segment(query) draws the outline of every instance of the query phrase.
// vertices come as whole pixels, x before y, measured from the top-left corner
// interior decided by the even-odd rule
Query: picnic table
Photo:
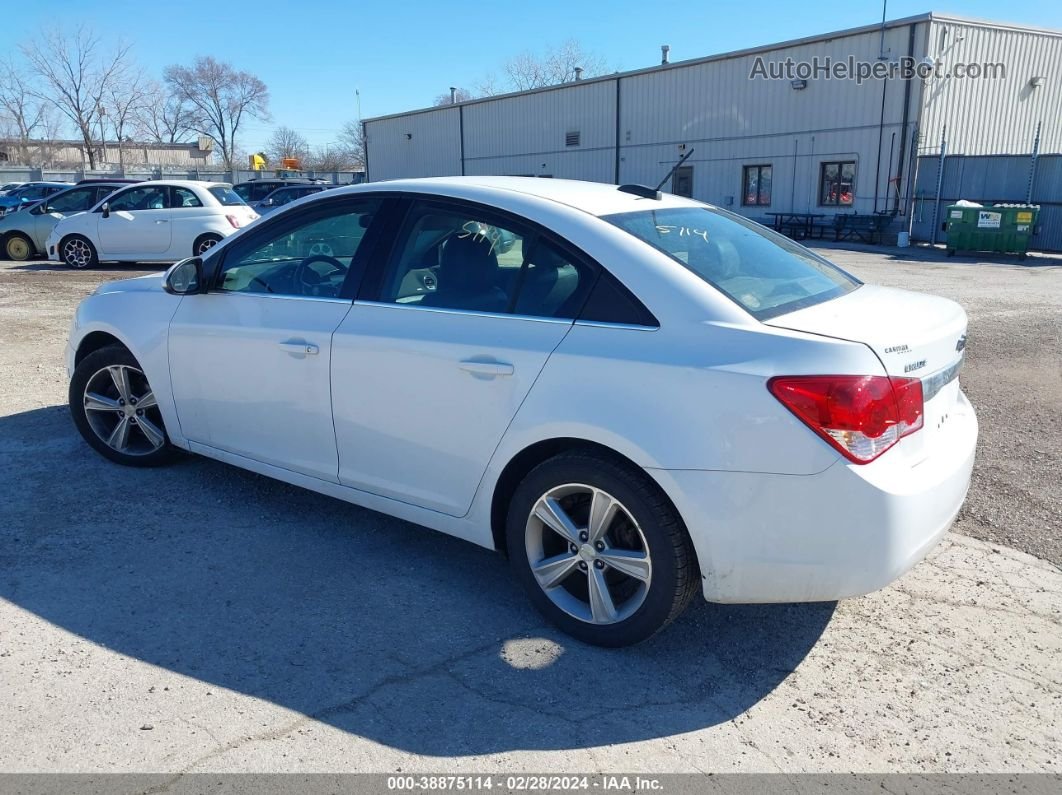
[[[809,238],[813,236],[813,230],[817,227],[816,220],[824,218],[825,214],[819,213],[773,212],[766,215],[773,217],[773,228],[777,231],[791,237],[802,238]]]

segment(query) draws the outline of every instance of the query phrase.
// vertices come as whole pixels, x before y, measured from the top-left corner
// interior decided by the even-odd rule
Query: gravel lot
[[[832,249],[826,254],[867,281],[942,294],[960,301],[970,314],[968,361],[961,380],[981,416],[982,437],[974,483],[955,532],[931,557],[891,588],[836,604],[722,607],[696,603],[671,630],[631,650],[612,652],[580,646],[540,623],[496,555],[411,525],[207,460],[191,458],[164,470],[127,470],[108,464],[81,441],[69,421],[62,354],[72,308],[101,281],[147,272],[118,266],[80,274],[48,264],[0,263],[0,712],[0,772],[429,771],[1061,772],[1062,762],[1062,526],[1059,474],[1062,457],[1062,259],[1030,258],[1028,265],[946,260],[935,252]]]

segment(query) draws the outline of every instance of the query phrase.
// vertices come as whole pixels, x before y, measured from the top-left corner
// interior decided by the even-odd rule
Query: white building
[[[1062,33],[931,13],[872,26],[516,93],[365,120],[369,180],[441,175],[525,175],[656,185],[683,154],[694,151],[666,188],[761,219],[771,212],[890,214],[894,231],[912,225],[917,240],[931,237],[938,206],[963,198],[987,201],[1024,201],[1030,198],[1044,207],[1034,247],[1062,250]],[[837,69],[881,69],[887,76],[862,80],[839,78]],[[905,64],[935,64],[932,75],[906,79],[896,71]],[[942,140],[946,140],[947,160],[940,158]]]

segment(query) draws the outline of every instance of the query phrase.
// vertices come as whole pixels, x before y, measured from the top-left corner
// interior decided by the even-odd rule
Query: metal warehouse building
[[[763,220],[771,212],[884,214],[892,217],[891,232],[910,228],[915,240],[937,239],[945,205],[961,198],[989,203],[1031,201],[1043,206],[1033,248],[1062,251],[1062,33],[931,13],[871,26],[521,92],[364,120],[369,180],[446,175],[526,175],[654,185],[690,150],[694,152],[672,178],[669,189]],[[834,70],[862,62],[883,70],[901,62],[936,65],[931,75],[909,79],[898,73],[864,80],[838,78]]]

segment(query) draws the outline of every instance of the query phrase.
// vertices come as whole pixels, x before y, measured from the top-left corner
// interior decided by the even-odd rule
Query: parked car
[[[0,196],[6,195],[9,192],[21,186],[26,183],[18,182],[10,182],[0,186]]]
[[[46,241],[54,226],[64,217],[89,210],[116,190],[124,186],[126,180],[116,180],[112,182],[94,180],[90,182],[80,182],[72,188],[53,194],[20,212],[9,214],[0,219],[0,252],[9,260],[24,261],[43,254],[46,250]]]
[[[97,204],[89,212],[65,218],[57,223],[49,235],[46,244],[49,260],[63,261],[72,268],[92,267],[101,261],[171,262],[189,254],[201,254],[241,227],[259,218],[233,191],[229,184],[188,181],[148,181],[127,187]]]
[[[184,449],[418,523],[503,552],[535,605],[562,629],[587,642],[614,647],[643,640],[676,617],[698,590],[711,602],[827,601],[880,589],[915,564],[939,541],[956,516],[971,482],[977,419],[959,384],[968,320],[961,306],[940,297],[867,285],[792,241],[729,211],[641,187],[521,178],[456,177],[362,185],[323,192],[266,219],[156,276],[104,284],[76,310],[67,356],[73,421],[87,442],[110,461],[135,466],[162,465]],[[498,229],[507,231],[514,244],[500,255]],[[440,558],[431,577],[451,564]]]
[[[260,215],[264,216],[285,205],[297,199],[336,187],[331,184],[300,184],[286,186],[275,189],[260,201],[255,204],[254,208]]]
[[[49,182],[31,182],[14,189],[5,195],[0,196],[0,217],[10,212],[14,212],[62,190],[71,187],[71,183]]]
[[[257,179],[235,184],[232,189],[252,208],[256,208],[257,204],[264,199],[276,189],[287,186],[321,184],[323,180],[314,180],[307,178],[277,178],[273,179]]]

